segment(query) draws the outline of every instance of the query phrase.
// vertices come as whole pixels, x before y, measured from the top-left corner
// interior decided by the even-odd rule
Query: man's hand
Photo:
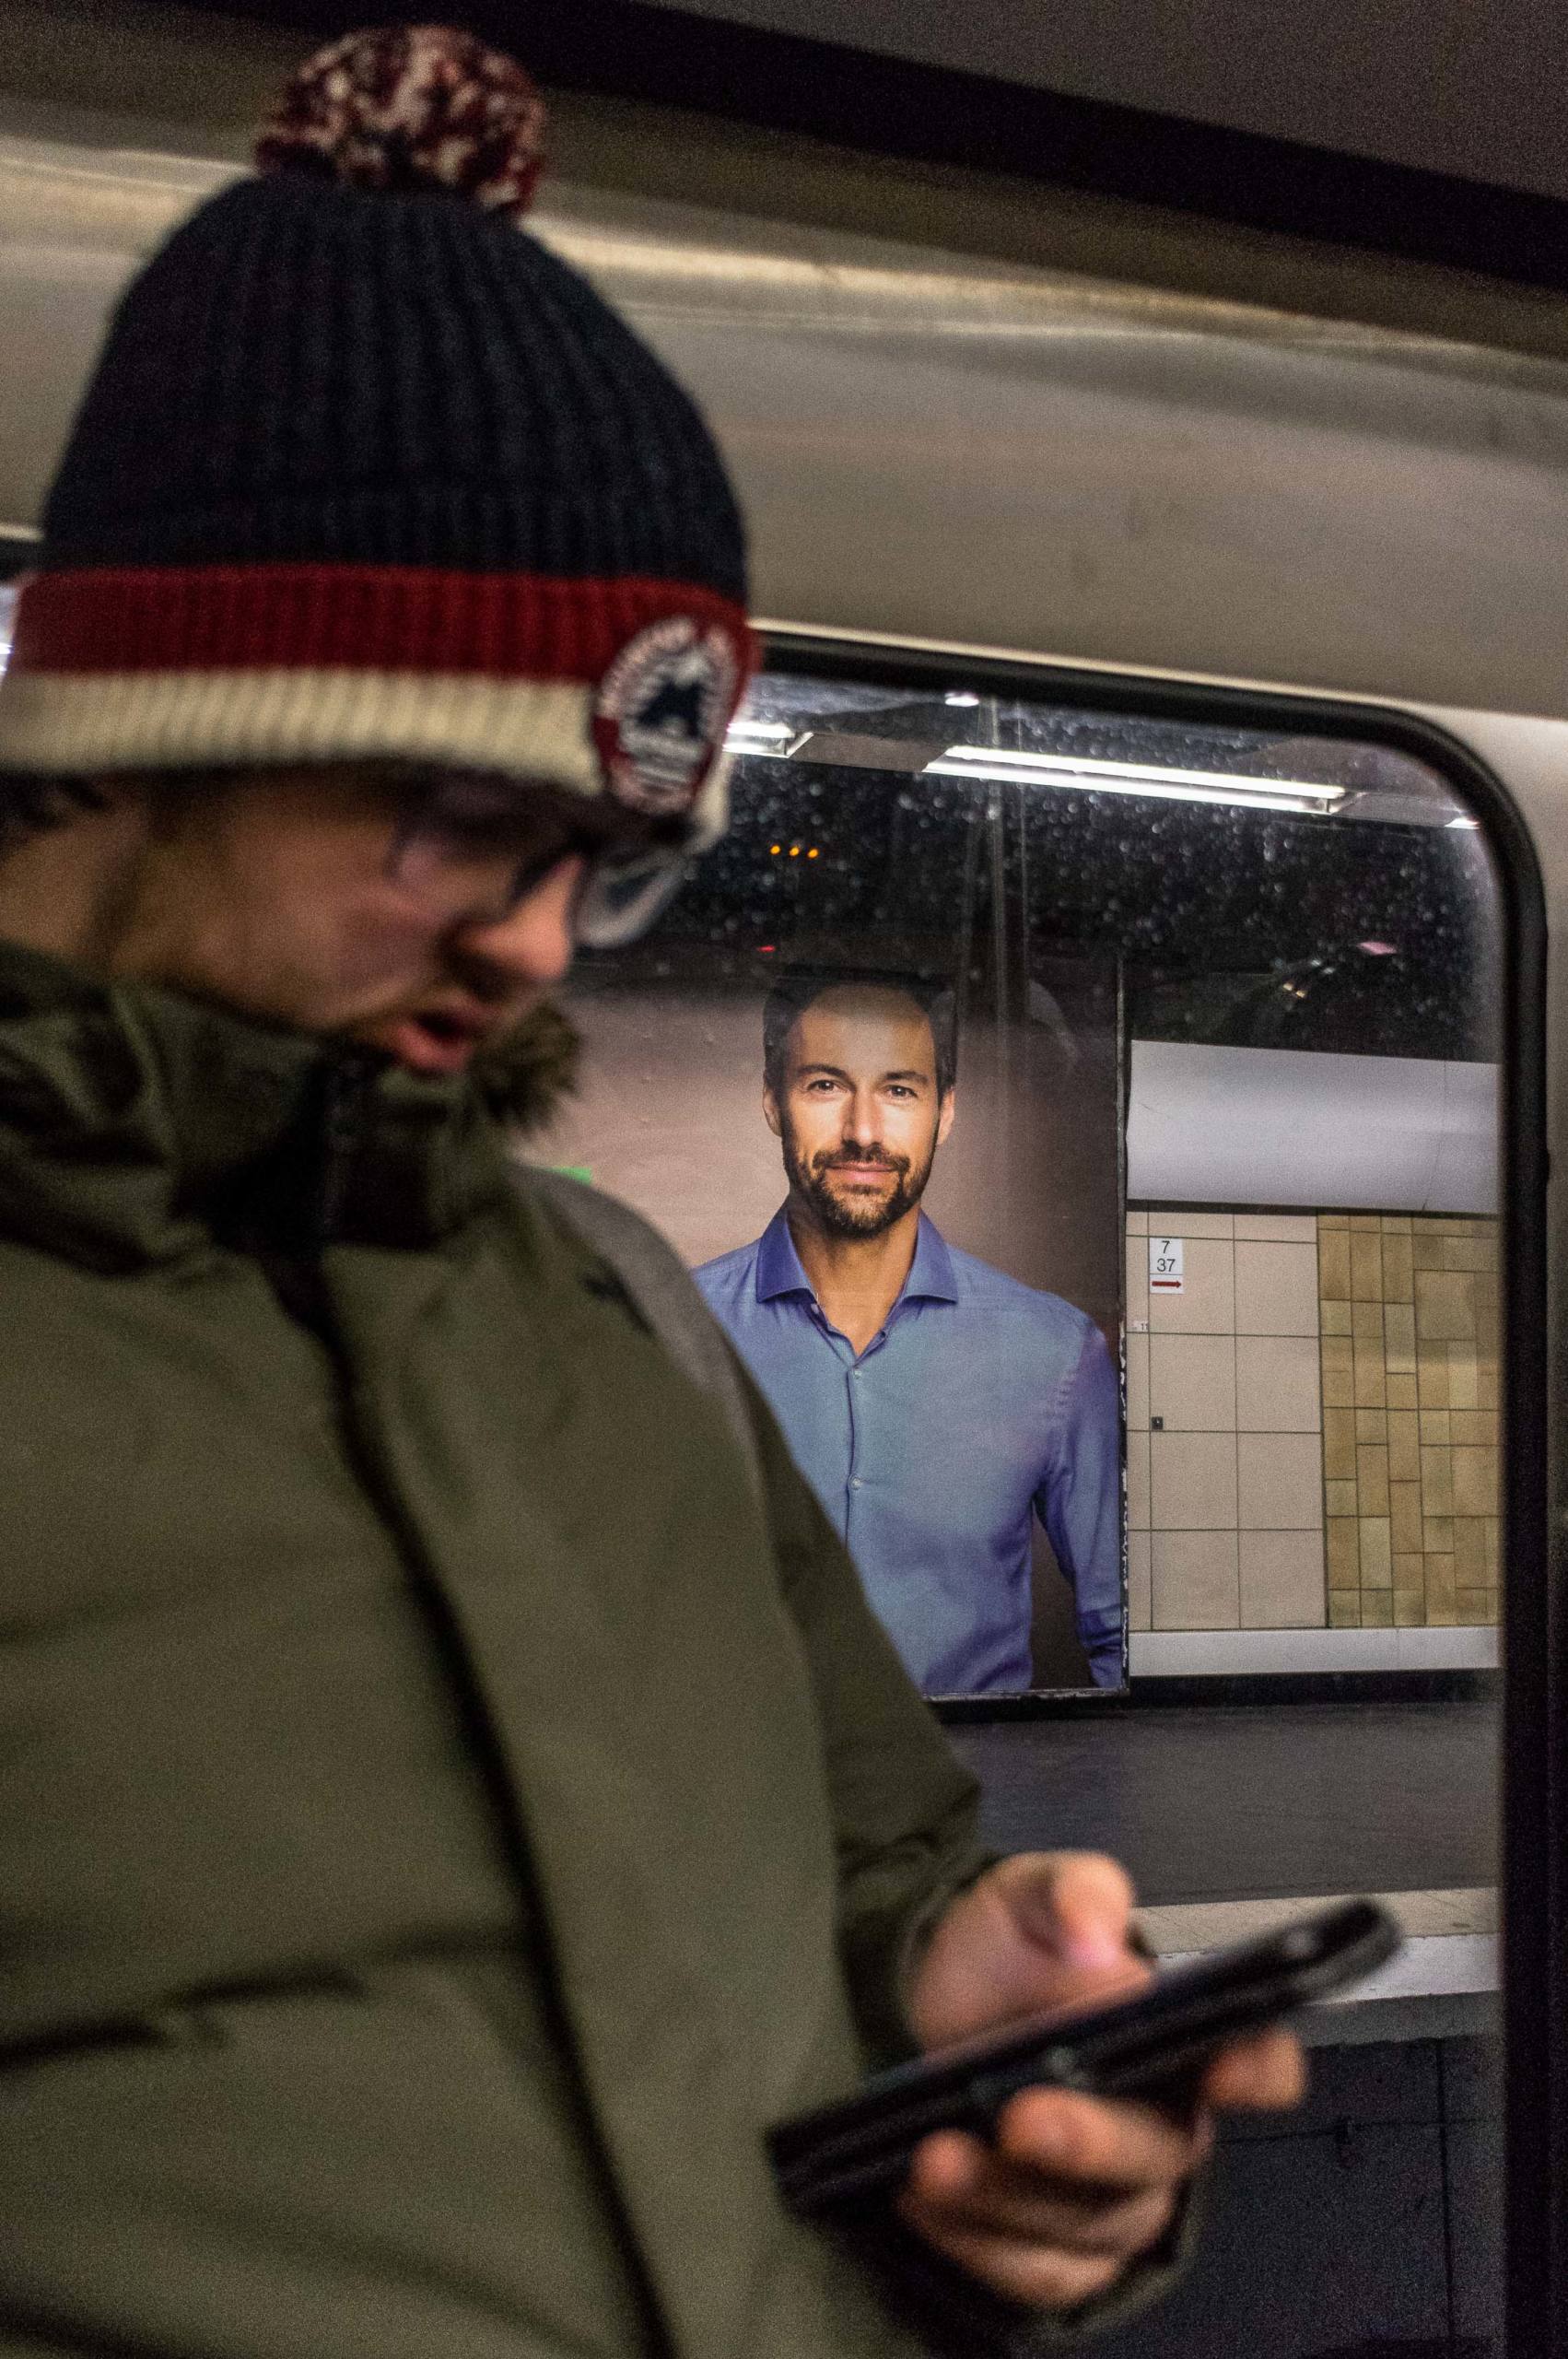
[[[1041,2087],[1019,2093],[1000,2113],[994,2147],[963,2131],[935,2132],[919,2145],[899,2205],[904,2220],[1000,2295],[1047,2308],[1071,2308],[1109,2289],[1130,2262],[1155,2244],[1170,2225],[1180,2188],[1211,2150],[1214,2107],[1289,2107],[1301,2100],[1305,2071],[1298,2042],[1277,2030],[1232,2044],[1209,2067],[1193,2116],[1180,2120],[1153,2106]],[[1095,1854],[1042,1853],[1017,1856],[992,1868],[947,1909],[930,1942],[915,1977],[908,2010],[920,2043],[929,2049],[999,2029],[1019,2016],[1137,1989],[1152,1971],[1128,1946],[1132,1889],[1117,1862]]]

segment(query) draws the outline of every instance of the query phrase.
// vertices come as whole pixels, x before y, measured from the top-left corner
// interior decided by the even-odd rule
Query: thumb
[[[1049,1954],[1064,1966],[1088,1975],[1126,1974],[1134,1890],[1124,1870],[1110,1857],[1091,1853],[1025,1854],[1002,1863],[998,1872],[999,1896],[1004,1898],[1018,1933],[1032,1945]]]

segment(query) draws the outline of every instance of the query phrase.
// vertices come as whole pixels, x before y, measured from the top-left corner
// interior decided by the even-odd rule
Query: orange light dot
[[[819,856],[818,848],[813,847],[808,851],[807,858],[813,860]]]
[[[778,856],[781,850],[781,846],[776,843],[770,846],[770,851],[772,855]]]
[[[790,847],[789,855],[792,858],[800,856],[800,846],[797,844]]]

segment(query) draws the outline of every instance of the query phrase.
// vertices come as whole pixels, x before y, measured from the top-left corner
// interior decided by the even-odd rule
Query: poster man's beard
[[[859,1150],[850,1155],[841,1148],[807,1165],[788,1128],[784,1136],[786,1166],[792,1190],[809,1207],[824,1233],[838,1237],[869,1239],[885,1233],[919,1203],[930,1177],[935,1144],[918,1171],[908,1158]],[[832,1193],[830,1182],[833,1170],[855,1164],[869,1164],[897,1176],[891,1192],[860,1202]]]

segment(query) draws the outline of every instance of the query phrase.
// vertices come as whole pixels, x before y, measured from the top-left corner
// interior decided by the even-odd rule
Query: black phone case
[[[1363,1977],[1396,1953],[1402,1940],[1397,1922],[1378,1903],[1360,1898],[1339,1904],[1220,1954],[1164,1974],[1129,1998],[1091,2009],[1052,2013],[979,2041],[930,2054],[876,2076],[850,2097],[780,2123],[768,2131],[768,2148],[780,2189],[792,2209],[813,2218],[899,2185],[919,2141],[935,2130],[955,2127],[989,2135],[1000,2107],[1020,2089],[1046,2083],[1102,2095],[1178,2097],[1210,2055],[1231,2038],[1271,2024]]]

